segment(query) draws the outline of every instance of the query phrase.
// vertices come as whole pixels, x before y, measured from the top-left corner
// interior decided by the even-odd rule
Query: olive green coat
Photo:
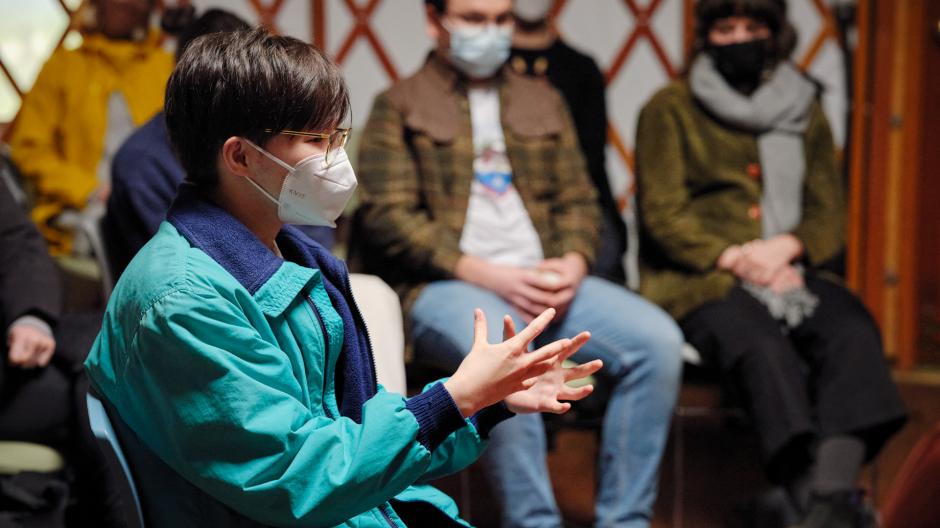
[[[756,134],[730,128],[708,114],[693,98],[687,82],[675,81],[659,91],[642,109],[637,128],[636,169],[641,236],[640,249],[641,293],[679,319],[704,303],[724,297],[737,281],[731,273],[716,270],[716,261],[725,248],[761,237],[761,174]],[[828,123],[818,103],[814,103],[805,137],[806,168],[801,221],[792,232],[804,244],[806,265],[812,269],[837,255],[843,246],[845,205],[843,184]]]

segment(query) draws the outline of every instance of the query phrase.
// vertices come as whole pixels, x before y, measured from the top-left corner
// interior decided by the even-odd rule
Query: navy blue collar
[[[253,295],[274,275],[284,262],[269,249],[245,226],[225,210],[211,202],[191,184],[184,183],[178,188],[178,193],[167,215],[167,219],[191,244],[204,252],[220,265]]]
[[[344,263],[335,257],[325,248],[294,227],[286,225],[279,233],[276,240],[283,255],[295,264],[320,271],[324,285],[334,308],[343,320],[344,326],[343,350],[337,372],[337,390],[342,414],[358,422],[361,418],[361,406],[377,391],[371,347],[364,322],[355,304],[349,284],[348,272]],[[277,256],[260,241],[248,228],[226,211],[210,201],[191,184],[183,183],[167,215],[167,220],[195,247],[203,251],[235,278],[253,296],[286,264],[285,260]]]

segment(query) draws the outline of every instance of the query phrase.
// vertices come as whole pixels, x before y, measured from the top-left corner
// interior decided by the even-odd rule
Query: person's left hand
[[[8,329],[8,358],[10,365],[25,368],[45,367],[51,359],[55,350],[55,340],[51,335],[30,324],[15,324]]]
[[[740,257],[733,263],[732,272],[741,279],[762,286],[769,286],[780,271],[798,257],[803,251],[802,243],[793,234],[781,234],[765,240],[759,239],[747,243],[742,246]]]
[[[545,412],[560,414],[568,411],[572,405],[566,402],[580,400],[588,396],[593,390],[593,386],[589,385],[573,388],[566,385],[567,382],[583,378],[599,370],[604,365],[600,359],[570,368],[563,368],[562,363],[581,348],[590,338],[590,332],[582,332],[573,338],[571,346],[552,360],[552,367],[546,372],[534,378],[534,383],[526,389],[510,394],[503,401],[511,411],[518,414]],[[504,317],[504,340],[511,339],[515,334],[515,328],[511,317]]]
[[[556,309],[557,313],[556,317],[561,317],[565,314],[576,294],[581,282],[588,273],[588,265],[583,256],[574,252],[570,252],[559,258],[552,258],[544,260],[536,269],[540,279],[538,286],[542,289],[551,293],[550,306]]]

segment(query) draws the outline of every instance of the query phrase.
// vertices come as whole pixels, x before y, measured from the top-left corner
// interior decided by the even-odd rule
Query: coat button
[[[757,204],[752,204],[748,209],[747,214],[751,219],[756,220],[760,219],[762,214],[761,207]]]
[[[760,179],[762,174],[761,167],[758,163],[752,163],[747,165],[746,170],[747,175],[751,178],[755,180]]]

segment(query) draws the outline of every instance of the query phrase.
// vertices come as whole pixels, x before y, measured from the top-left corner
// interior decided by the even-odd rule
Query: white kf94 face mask
[[[335,221],[342,213],[354,193],[358,183],[344,148],[331,152],[331,160],[328,165],[324,154],[316,154],[303,159],[295,165],[291,166],[246,138],[247,142],[261,153],[288,171],[277,199],[249,177],[248,181],[264,195],[278,205],[278,217],[283,223],[317,226],[336,227]]]

